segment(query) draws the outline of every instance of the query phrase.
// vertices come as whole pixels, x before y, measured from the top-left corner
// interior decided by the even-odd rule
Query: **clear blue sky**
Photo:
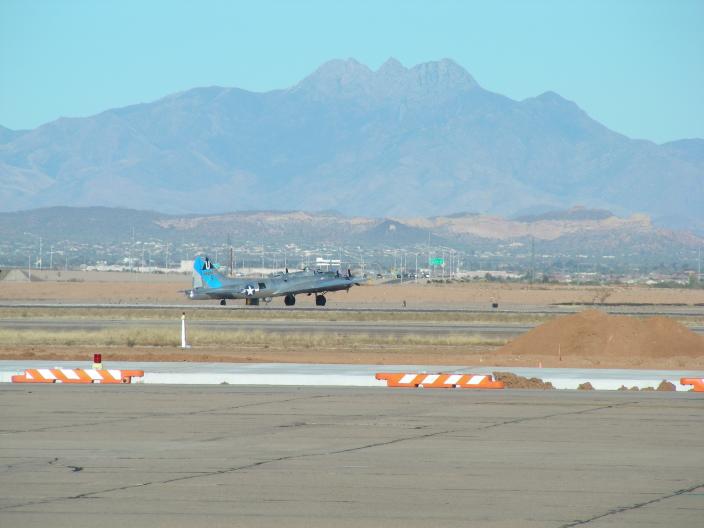
[[[353,57],[375,69],[391,55],[407,66],[448,56],[466,68],[483,87],[518,100],[552,90],[575,102],[603,124],[628,136],[661,142],[686,137],[704,137],[704,0],[440,1],[219,1],[187,2],[175,0],[62,1],[0,0],[0,124],[15,129],[31,128],[62,116],[86,116],[114,107],[154,100],[174,92],[205,85],[235,86],[260,91],[291,86],[328,59]]]

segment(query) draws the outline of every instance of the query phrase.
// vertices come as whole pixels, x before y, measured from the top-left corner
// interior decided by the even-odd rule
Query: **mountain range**
[[[585,253],[598,256],[612,254],[637,261],[686,262],[704,243],[704,238],[687,232],[655,227],[646,215],[638,214],[625,218],[616,216],[609,211],[574,208],[516,219],[471,213],[429,217],[385,217],[346,216],[332,212],[313,213],[301,211],[247,211],[210,215],[175,215],[120,208],[94,207],[52,207],[0,214],[0,255],[7,257],[19,248],[36,245],[40,236],[47,245],[65,246],[73,244],[107,247],[128,243],[132,240],[169,242],[177,246],[188,245],[191,251],[224,245],[227,240],[252,252],[262,245],[281,248],[293,244],[303,248],[338,247],[372,249],[401,249],[433,247],[449,247],[468,252],[505,250],[512,247],[529,247],[533,239],[540,251],[573,256]],[[19,250],[19,258],[27,259],[24,250]]]
[[[48,206],[107,206],[154,210],[177,214],[256,210],[335,210],[343,214],[376,217],[429,217],[460,211],[529,216],[578,204],[610,210],[621,217],[644,212],[657,224],[685,228],[704,234],[704,139],[689,139],[661,144],[624,137],[592,119],[574,103],[551,91],[519,102],[482,88],[466,70],[448,59],[407,68],[392,58],[375,71],[351,59],[330,61],[291,88],[261,93],[226,87],[196,88],[152,102],[114,109],[86,118],[61,118],[32,130],[15,131],[0,127],[0,210],[9,211]]]

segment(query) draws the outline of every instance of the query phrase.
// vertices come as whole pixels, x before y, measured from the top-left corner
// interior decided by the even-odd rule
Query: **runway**
[[[501,323],[493,324],[469,322],[430,322],[426,323],[413,321],[384,322],[275,319],[213,320],[194,319],[188,321],[189,328],[217,331],[255,331],[285,333],[318,333],[412,335],[422,334],[429,335],[468,334],[510,339],[522,334],[534,328],[537,324],[513,324]],[[0,319],[0,328],[19,330],[37,330],[52,331],[91,330],[95,331],[111,328],[147,327],[172,327],[180,325],[180,320],[148,319],[128,319],[80,318],[76,319],[64,318],[15,318],[11,319]],[[696,333],[704,334],[704,326],[698,325],[688,327]]]
[[[466,526],[517,527],[697,526],[704,514],[704,492],[701,407],[700,393],[591,393],[567,391],[428,391],[351,388],[192,386],[0,386],[1,420],[0,524],[11,526],[297,526]]]
[[[333,298],[325,308],[306,305],[298,305],[291,307],[285,307],[278,300],[257,306],[246,306],[239,302],[230,302],[226,307],[220,306],[213,301],[196,302],[184,304],[152,303],[99,303],[89,302],[81,303],[10,301],[0,301],[0,308],[24,308],[28,309],[39,308],[62,309],[117,309],[162,310],[166,309],[189,310],[251,311],[264,313],[268,311],[277,312],[330,312],[337,313],[362,312],[371,313],[380,312],[403,313],[444,313],[485,314],[489,313],[508,314],[572,314],[588,309],[597,309],[614,314],[645,316],[667,315],[674,316],[704,316],[704,303],[694,305],[674,304],[670,305],[636,304],[629,305],[587,304],[558,305],[520,304],[503,304],[496,310],[489,305],[472,303],[450,306],[413,306],[409,307],[373,306],[366,304],[335,306]]]

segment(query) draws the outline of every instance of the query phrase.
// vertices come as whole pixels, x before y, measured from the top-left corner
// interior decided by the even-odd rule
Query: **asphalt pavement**
[[[241,320],[212,320],[194,319],[188,321],[188,327],[214,331],[232,330],[276,332],[281,333],[321,333],[409,335],[426,334],[446,335],[451,334],[472,334],[502,338],[513,338],[534,328],[535,324],[514,324],[500,323],[494,324],[467,322],[458,322],[446,323],[440,321],[427,323],[411,321],[377,322],[359,321],[291,320],[269,319],[255,320],[251,319]],[[101,330],[111,328],[150,327],[172,327],[180,325],[180,319],[169,320],[159,319],[133,319],[77,318],[28,318],[0,319],[0,328],[19,330],[28,329],[50,331],[85,330]],[[689,326],[694,332],[704,334],[704,326]]]
[[[356,304],[335,304],[333,297],[326,307],[311,306],[302,303],[292,307],[286,307],[278,300],[256,306],[245,306],[242,301],[229,301],[225,307],[221,306],[215,301],[198,301],[185,304],[153,303],[99,303],[91,302],[77,303],[33,301],[20,300],[16,301],[9,300],[0,301],[0,308],[98,309],[121,309],[154,310],[172,309],[183,310],[208,310],[235,311],[242,310],[260,312],[317,312],[321,311],[337,313],[360,312],[373,313],[377,312],[410,313],[447,313],[484,314],[488,313],[509,314],[568,314],[575,313],[588,309],[597,309],[614,314],[652,316],[657,315],[686,316],[704,316],[704,302],[695,305],[675,304],[668,305],[658,304],[630,304],[626,305],[592,304],[501,304],[499,308],[494,308],[487,304],[468,303],[461,305],[421,305],[404,307],[387,304],[382,305]]]
[[[429,391],[406,389],[211,386],[85,385],[16,386],[0,385],[0,526],[134,526],[387,526],[588,527],[699,526],[704,515],[702,394],[691,393],[638,393],[555,391]]]

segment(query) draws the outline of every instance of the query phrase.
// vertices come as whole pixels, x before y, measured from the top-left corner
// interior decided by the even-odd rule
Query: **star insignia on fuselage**
[[[247,296],[251,296],[254,294],[255,290],[253,286],[249,285],[248,284],[244,291],[244,294],[245,292]]]

